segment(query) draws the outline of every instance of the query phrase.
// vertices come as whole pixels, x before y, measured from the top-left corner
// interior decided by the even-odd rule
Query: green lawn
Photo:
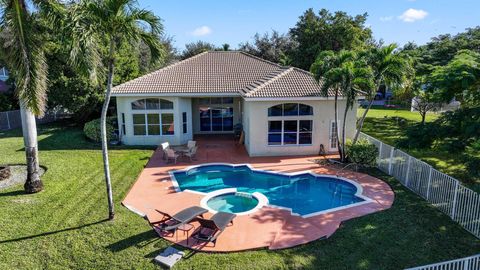
[[[408,126],[422,120],[418,112],[411,112],[407,110],[383,109],[371,109],[368,114],[364,125],[363,132],[376,138],[381,140],[386,143],[395,146],[398,140],[406,137],[405,132],[405,127],[399,126],[399,120],[393,117],[405,118]],[[404,149],[407,153],[428,163],[437,169],[456,178],[461,181],[465,182],[467,186],[479,192],[480,190],[480,179],[474,179],[469,176],[461,159],[461,154],[438,150],[439,149]],[[426,121],[433,121],[437,116],[437,114],[427,114]],[[358,109],[359,116],[363,113],[363,109]]]
[[[158,269],[151,259],[170,244],[159,239],[142,218],[120,206],[119,202],[126,194],[152,153],[152,149],[116,148],[110,151],[112,177],[116,206],[116,218],[113,222],[103,220],[107,215],[105,187],[102,170],[101,154],[98,148],[85,140],[79,128],[58,125],[39,128],[40,162],[49,169],[43,177],[45,190],[39,194],[25,195],[20,185],[0,192],[0,269]],[[262,250],[227,254],[211,254],[197,253],[179,263],[178,269],[398,269],[472,255],[480,252],[480,241],[462,229],[447,217],[430,206],[426,202],[404,188],[396,181],[376,171],[371,171],[391,184],[396,193],[396,199],[392,209],[346,222],[331,238],[295,248],[279,251]],[[22,137],[19,130],[0,134],[0,163],[23,163]]]

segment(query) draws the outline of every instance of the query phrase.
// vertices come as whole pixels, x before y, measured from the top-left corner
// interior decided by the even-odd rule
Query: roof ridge
[[[252,85],[257,84],[252,90],[247,92],[245,95],[247,97],[252,95],[258,91],[262,89],[294,70],[293,66],[288,68],[282,67],[282,68],[265,76],[258,80],[248,85],[247,87]],[[264,79],[268,77],[273,73],[277,73],[276,75],[272,77],[267,80]],[[259,81],[263,81],[261,80],[266,80],[260,83],[259,82]]]
[[[195,59],[203,55],[208,53],[210,51],[206,51],[204,52],[203,52],[193,56],[177,62],[173,63],[161,68],[151,72],[143,75],[134,79],[115,86],[115,87],[112,88],[116,88],[122,86],[126,86],[139,80],[144,78],[149,77],[156,74],[170,69],[180,64],[186,63],[187,62],[193,59]]]

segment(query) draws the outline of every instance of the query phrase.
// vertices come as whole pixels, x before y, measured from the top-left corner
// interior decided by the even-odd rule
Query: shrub
[[[375,166],[378,154],[378,150],[375,145],[371,144],[368,140],[364,139],[360,139],[354,144],[349,140],[346,145],[346,149],[347,155],[350,161],[357,164],[365,166]]]
[[[100,127],[100,119],[96,119],[86,123],[84,126],[84,133],[86,137],[96,142],[100,142],[101,140]],[[114,138],[115,134],[114,135],[116,119],[115,117],[108,117],[106,121],[107,141],[111,141]]]
[[[427,123],[423,124],[417,124],[406,128],[405,132],[406,138],[401,139],[397,142],[397,146],[403,148],[415,148],[419,149],[426,148],[430,148],[437,137],[438,133],[438,128],[437,124],[433,123]]]

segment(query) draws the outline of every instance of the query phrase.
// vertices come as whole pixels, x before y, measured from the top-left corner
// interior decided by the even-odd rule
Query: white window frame
[[[309,117],[303,117],[299,118],[298,116],[274,117],[268,117],[267,128],[267,146],[271,147],[288,146],[309,146],[313,145],[314,123],[313,116],[312,118],[310,114]],[[297,121],[297,128],[296,132],[285,132],[284,127],[284,121]],[[269,132],[269,121],[281,121],[281,132]],[[299,144],[300,138],[300,133],[310,133],[312,142],[309,144]],[[285,144],[284,137],[285,133],[290,134],[296,134],[296,144]],[[268,140],[270,134],[281,134],[281,140],[280,144],[270,144]],[[311,131],[305,132],[300,131],[300,121],[311,121]]]
[[[335,120],[330,120],[329,125],[329,134],[328,147],[329,151],[337,151],[338,149],[338,129],[338,125],[342,124],[341,123],[339,119],[338,123],[336,127],[333,126],[335,122]],[[333,144],[334,132],[337,133],[337,139],[335,143],[335,147],[332,147]]]
[[[152,137],[159,137],[161,136],[172,137],[176,135],[175,126],[175,110],[174,112],[175,104],[172,109],[161,109],[161,102],[162,98],[143,98],[141,99],[137,99],[130,102],[130,107],[132,130],[132,135],[136,137],[143,137],[147,136]],[[147,99],[158,99],[159,103],[160,109],[133,109],[131,104],[138,100],[145,100]],[[165,125],[171,125],[169,124],[163,124],[162,118],[162,114],[171,114],[173,117],[173,124],[174,130],[173,134],[163,134],[162,127]],[[159,118],[159,124],[149,124],[148,121],[148,114],[158,114]],[[145,120],[145,124],[138,124],[134,124],[133,115],[137,115],[135,114],[144,115]],[[160,134],[150,135],[148,132],[148,125],[153,125],[157,126],[158,125],[160,130]],[[144,125],[145,127],[145,135],[141,135],[135,134],[135,126],[141,126]],[[162,99],[173,103],[173,101],[166,99]]]

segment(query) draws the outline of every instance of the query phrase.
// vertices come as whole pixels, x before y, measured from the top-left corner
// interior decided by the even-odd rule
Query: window
[[[160,110],[158,109],[165,110],[169,110],[173,109],[173,102],[166,100],[162,99],[151,98],[147,99],[143,99],[137,100],[132,102],[131,105],[132,110]]]
[[[126,128],[125,115],[123,112],[121,115],[122,120],[121,124],[122,132],[121,130],[122,135],[126,135]]]
[[[312,144],[312,136],[313,120],[274,120],[272,121],[268,121],[268,145],[308,145]]]
[[[172,113],[163,113],[162,115],[161,113],[162,127],[162,135],[174,135],[174,117]]]
[[[331,121],[330,128],[330,149],[337,149],[338,136],[337,131],[337,126],[335,121]]]
[[[285,103],[270,107],[268,110],[269,121],[268,122],[268,145],[311,145],[312,143],[313,120],[309,119],[313,114],[313,107],[305,104],[297,103]]]
[[[295,103],[284,103],[286,104],[281,104],[273,106],[268,109],[268,117],[283,116],[306,116],[313,115],[313,107],[310,106],[305,104]]]
[[[188,129],[187,131],[187,114],[188,113],[184,112],[182,114],[182,119],[183,133],[187,133]]]
[[[155,98],[148,98],[137,100],[131,103],[131,108],[137,113],[132,114],[133,124],[133,131],[134,135],[146,136],[170,135],[174,135],[174,117],[173,113],[162,111],[173,110],[173,102],[167,100]],[[125,131],[125,121],[124,114],[122,114],[122,126]],[[144,113],[136,112],[144,109]]]
[[[133,125],[134,135],[146,135],[146,126],[145,115],[143,114],[133,114]]]
[[[199,106],[200,122],[200,130],[205,132],[218,131],[220,132],[225,131],[233,131],[233,98],[228,97],[220,98],[200,98],[199,100],[200,108]]]

